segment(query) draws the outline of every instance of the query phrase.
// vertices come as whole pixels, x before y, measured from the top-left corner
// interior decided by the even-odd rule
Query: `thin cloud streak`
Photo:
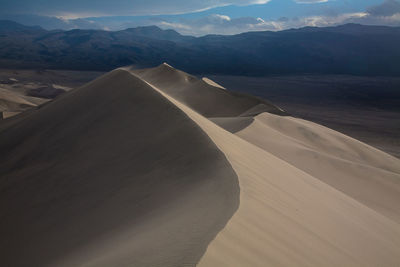
[[[126,15],[151,15],[182,14],[207,10],[213,8],[231,5],[244,6],[258,4],[266,4],[271,0],[204,0],[200,1],[196,0],[149,0],[145,1],[139,0],[83,0],[71,0],[67,1],[63,0],[43,0],[39,1],[25,0],[2,0],[2,8],[0,12],[4,14],[11,13],[19,14],[26,13],[41,15],[61,17],[65,19],[91,17],[95,16]]]

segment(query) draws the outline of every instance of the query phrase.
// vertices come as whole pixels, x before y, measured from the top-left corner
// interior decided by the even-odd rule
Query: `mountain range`
[[[209,35],[201,37],[184,36],[173,30],[163,30],[155,26],[132,28],[120,31],[88,30],[77,29],[68,31],[56,30],[48,31],[38,27],[26,26],[10,21],[2,20],[0,24],[0,68],[41,68],[91,70],[109,70],[126,65],[133,65],[137,67],[149,67],[168,62],[179,68],[195,74],[209,73],[259,76],[283,74],[344,74],[368,76],[400,76],[400,27],[372,26],[349,24],[333,27],[307,27],[276,32],[268,31],[243,33],[236,35]]]

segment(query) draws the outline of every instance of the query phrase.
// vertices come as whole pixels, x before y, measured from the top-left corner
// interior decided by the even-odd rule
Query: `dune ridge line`
[[[251,131],[254,122],[234,135],[219,127],[209,120],[159,88],[149,83],[155,89],[180,108],[202,128],[225,154],[238,175],[241,190],[239,208],[227,225],[209,246],[198,266],[395,266],[400,264],[400,260],[397,256],[400,252],[400,227],[399,223],[366,205],[317,178],[268,152],[266,147],[259,145],[248,136],[247,140],[254,141],[255,145],[239,137],[247,132],[261,138],[268,139],[264,132]],[[398,160],[382,152],[378,156],[387,155],[392,160],[388,168],[394,168],[396,180]],[[326,127],[312,125],[312,131],[319,132]],[[257,116],[274,116],[267,113],[261,113]],[[276,142],[287,142],[281,136]],[[296,120],[292,118],[275,116],[281,119]],[[351,159],[357,158],[359,154],[353,155]],[[362,144],[362,150],[369,146]],[[391,203],[399,203],[395,198]],[[382,177],[383,182],[388,177]]]

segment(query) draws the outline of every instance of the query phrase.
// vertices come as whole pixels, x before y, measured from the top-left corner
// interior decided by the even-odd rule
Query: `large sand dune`
[[[200,258],[208,244],[223,227],[237,208],[239,197],[237,176],[224,156],[201,129],[180,110],[142,81],[125,71],[117,70],[48,104],[24,117],[15,117],[0,130],[1,191],[0,198],[0,248],[2,252],[1,265],[8,266],[193,266]]]
[[[202,80],[164,64],[154,69],[136,70],[125,68],[114,71],[35,110],[0,122],[0,179],[1,248],[3,252],[2,263],[8,266],[195,266],[389,266],[400,266],[400,161],[363,143],[319,125],[290,117],[278,107],[254,97],[230,92],[206,80]]]

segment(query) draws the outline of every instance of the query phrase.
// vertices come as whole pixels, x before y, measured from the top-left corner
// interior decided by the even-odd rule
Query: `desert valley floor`
[[[52,88],[31,83],[29,94],[21,87],[16,95],[3,88],[0,92],[3,116],[8,118],[0,121],[0,226],[2,262],[5,266],[282,266],[400,266],[400,159],[330,128],[292,116],[282,108],[260,98],[241,93],[226,90],[217,79],[201,79],[178,70],[166,64],[151,69],[118,68],[76,89],[50,81],[41,81]],[[51,101],[43,100],[54,89],[68,91]],[[15,115],[11,109],[25,112]]]

